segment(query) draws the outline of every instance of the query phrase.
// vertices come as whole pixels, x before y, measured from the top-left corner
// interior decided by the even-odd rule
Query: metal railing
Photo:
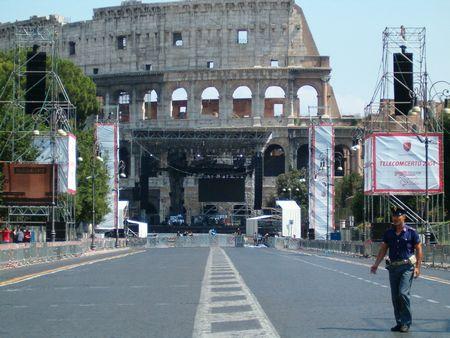
[[[157,236],[148,238],[146,247],[151,248],[189,247],[230,247],[243,246],[243,236],[238,236],[223,234],[212,235],[206,234],[194,234],[191,236],[178,236],[175,234],[158,234]]]
[[[378,253],[381,242],[364,241],[329,241],[307,240],[287,238],[273,237],[268,240],[268,246],[278,249],[298,250],[302,249],[333,253],[337,253],[368,257],[375,257]],[[435,267],[439,267],[450,268],[450,245],[441,245],[433,244],[428,246],[423,245],[423,262],[428,265]]]
[[[58,242],[54,243],[50,242],[39,243],[39,242],[15,244],[0,244],[0,268],[10,265],[19,265],[23,263],[34,263],[58,260],[65,258],[79,256],[84,253],[90,251],[90,240],[84,240],[82,241]],[[96,239],[96,249],[98,250],[115,248],[115,239]],[[119,240],[120,247],[125,247],[126,245],[124,238]]]

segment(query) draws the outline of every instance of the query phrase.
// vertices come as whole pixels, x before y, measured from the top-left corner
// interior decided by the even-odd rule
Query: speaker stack
[[[26,79],[26,89],[25,100],[27,101],[25,105],[25,112],[28,114],[32,114],[38,112],[41,108],[45,99],[46,87],[46,53],[37,51],[39,47],[35,45],[33,51],[27,52]]]
[[[402,52],[393,54],[394,85],[394,92],[395,106],[396,110],[395,115],[407,115],[412,106],[414,97],[413,86],[413,53],[405,53],[406,47],[401,45]]]
[[[261,153],[258,152],[255,156],[255,165],[254,186],[254,209],[259,211],[262,207],[262,199],[263,177],[263,166],[262,157]]]

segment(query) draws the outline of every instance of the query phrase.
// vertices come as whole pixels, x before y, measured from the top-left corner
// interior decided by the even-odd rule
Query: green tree
[[[363,212],[364,208],[363,181],[363,177],[357,173],[352,173],[345,176],[339,180],[335,180],[335,206],[338,211],[348,207],[355,219],[355,223],[359,223],[363,221],[364,216]]]
[[[277,194],[278,198],[291,198],[299,203],[302,209],[308,210],[308,189],[306,179],[306,172],[305,168],[300,170],[293,170],[286,173],[278,176],[276,180],[276,184]]]
[[[70,61],[60,59],[57,63],[57,72],[64,86],[71,101],[76,107],[77,124],[79,128],[83,128],[87,117],[94,114],[97,114],[99,110],[99,104],[96,95],[96,87],[92,79],[85,75],[82,70]]]
[[[110,189],[108,182],[109,178],[105,162],[99,161],[96,157],[96,153],[94,150],[94,130],[91,128],[84,131],[79,131],[76,133],[78,143],[77,143],[79,155],[83,160],[78,162],[77,173],[77,179],[78,185],[76,199],[76,218],[77,222],[81,222],[92,223],[92,208],[94,199],[95,211],[95,223],[97,224],[101,222],[110,209],[108,205],[107,195]],[[92,193],[95,188],[95,195]]]

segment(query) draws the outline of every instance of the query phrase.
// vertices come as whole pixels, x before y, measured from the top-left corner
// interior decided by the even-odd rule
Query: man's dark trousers
[[[410,289],[411,289],[414,272],[414,268],[410,263],[398,266],[391,266],[389,269],[389,277],[391,290],[391,294],[394,310],[395,318],[398,325],[405,325],[410,326],[412,322],[412,319],[410,303]]]

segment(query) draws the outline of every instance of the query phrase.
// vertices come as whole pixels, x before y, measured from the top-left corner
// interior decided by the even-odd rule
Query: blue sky
[[[448,40],[450,33],[450,0],[295,0],[303,8],[314,38],[321,54],[330,56],[333,70],[331,80],[342,114],[361,112],[372,96],[376,84],[382,53],[382,32],[386,26],[395,27],[402,25],[406,27],[427,27],[427,59],[428,71],[432,81],[450,80],[450,44]],[[57,0],[0,0],[0,22],[28,19],[32,15],[46,15],[56,13],[69,18],[72,22],[91,19],[93,8],[120,5],[120,0],[79,0],[75,1]]]

